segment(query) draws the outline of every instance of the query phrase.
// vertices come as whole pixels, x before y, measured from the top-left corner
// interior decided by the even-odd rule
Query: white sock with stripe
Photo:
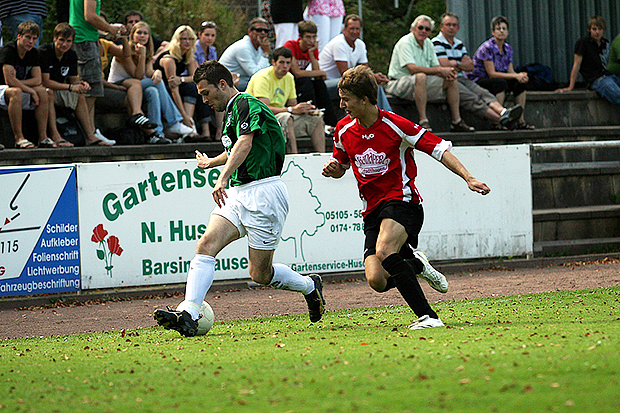
[[[195,320],[199,318],[199,310],[205,297],[213,282],[215,265],[215,258],[210,256],[198,254],[191,260],[187,280],[185,294],[185,300],[177,306],[177,311],[187,311],[192,317]]]
[[[273,263],[274,273],[272,280],[269,285],[276,289],[280,289],[300,292],[305,295],[306,295],[314,291],[314,282],[309,276],[303,276],[284,264]]]

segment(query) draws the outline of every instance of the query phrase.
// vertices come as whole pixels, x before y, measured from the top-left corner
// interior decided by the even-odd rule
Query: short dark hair
[[[23,35],[27,33],[30,33],[36,36],[39,36],[40,30],[38,24],[30,20],[26,20],[19,24],[17,30],[17,34],[19,35]]]
[[[131,16],[136,15],[140,17],[140,20],[144,20],[143,14],[140,11],[136,10],[128,10],[124,15],[124,22],[126,25],[128,17]]]
[[[256,17],[252,19],[251,19],[249,23],[248,24],[248,30],[250,30],[254,29],[255,24],[260,23],[262,23],[268,26],[269,28],[269,22],[265,19],[260,17]]]
[[[362,22],[362,20],[360,16],[356,14],[348,14],[344,19],[343,23],[343,27],[347,27],[349,21],[359,21],[361,26]]]
[[[201,81],[204,80],[217,87],[221,79],[225,80],[229,87],[233,87],[234,85],[231,72],[223,65],[215,60],[208,60],[201,64],[195,71],[193,78],[195,84],[197,84]]]
[[[378,86],[372,70],[367,65],[359,65],[345,71],[338,84],[338,89],[352,93],[354,95],[360,99],[367,97],[372,105],[377,105],[377,100]]]
[[[600,28],[603,30],[607,29],[606,28],[606,24],[605,19],[601,16],[598,15],[591,17],[588,23],[588,32],[592,26],[595,26]]]
[[[69,24],[65,22],[62,22],[55,26],[53,33],[53,38],[55,39],[59,37],[69,38],[70,37],[75,38],[76,32],[74,28]]]
[[[445,17],[451,17],[456,19],[460,21],[460,20],[457,14],[452,12],[446,12],[441,15],[439,21],[441,26],[442,24],[443,26],[443,21]]]
[[[272,58],[274,62],[277,62],[279,57],[290,58],[292,59],[293,55],[291,50],[288,48],[283,46],[278,48],[277,48],[273,51]]]
[[[496,27],[502,23],[506,23],[507,28],[509,28],[509,24],[508,20],[505,16],[499,15],[494,17],[491,21],[490,25],[491,31],[494,31]]]
[[[313,21],[307,20],[303,20],[298,23],[298,28],[299,36],[300,38],[306,33],[310,33],[315,34],[319,31],[316,25]]]

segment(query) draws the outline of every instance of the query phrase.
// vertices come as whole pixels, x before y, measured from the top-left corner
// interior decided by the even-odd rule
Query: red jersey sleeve
[[[441,161],[444,151],[450,151],[452,147],[452,143],[443,139],[421,127],[421,126],[395,114],[387,112],[383,112],[384,116],[388,118],[395,126],[402,139],[411,146]]]

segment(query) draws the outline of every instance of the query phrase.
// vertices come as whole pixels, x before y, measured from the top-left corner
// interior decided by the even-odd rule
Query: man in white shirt
[[[248,34],[238,41],[229,46],[220,57],[219,62],[227,68],[233,73],[239,74],[239,84],[236,88],[241,91],[245,90],[251,76],[260,70],[270,66],[269,55],[271,51],[271,46],[268,37],[269,26],[267,20],[258,17],[251,20],[248,27]]]
[[[361,18],[357,15],[351,14],[344,18],[344,28],[342,32],[327,43],[320,53],[319,60],[323,69],[327,75],[326,85],[332,96],[337,96],[337,86],[342,74],[348,69],[360,65],[364,65],[368,66],[367,52],[365,43],[359,38],[361,32],[362,24]],[[379,86],[378,101],[378,105],[381,109],[391,111],[391,108],[381,85],[386,83],[388,79],[384,74],[375,72],[373,74]]]

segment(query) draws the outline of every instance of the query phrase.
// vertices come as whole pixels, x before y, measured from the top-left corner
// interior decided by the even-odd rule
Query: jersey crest
[[[365,177],[370,175],[385,174],[389,168],[390,160],[385,152],[376,152],[373,148],[369,148],[361,154],[355,154],[355,163],[361,175]]]

